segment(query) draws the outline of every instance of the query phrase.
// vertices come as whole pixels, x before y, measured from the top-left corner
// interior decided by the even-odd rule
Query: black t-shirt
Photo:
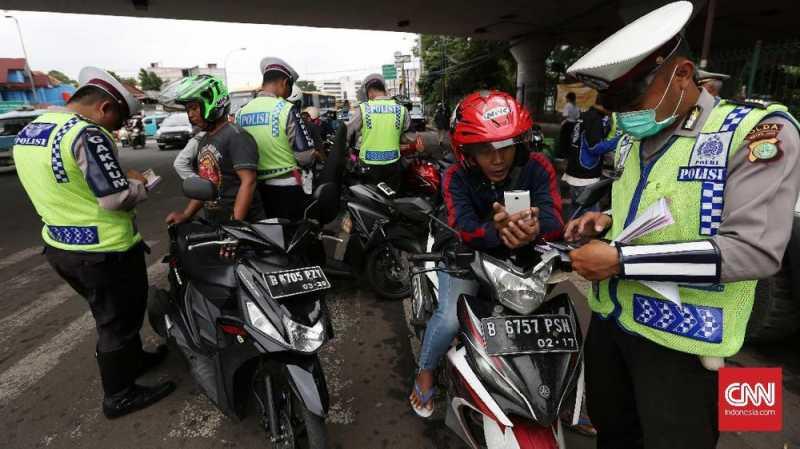
[[[602,177],[602,164],[597,164],[595,168],[587,170],[580,164],[579,159],[581,141],[584,137],[587,145],[591,147],[605,139],[608,132],[605,119],[605,114],[594,107],[592,107],[581,114],[581,119],[576,125],[571,137],[571,144],[567,155],[568,163],[566,171],[567,174],[576,178],[589,179]]]
[[[214,221],[228,221],[232,216],[236,198],[241,182],[235,170],[248,169],[257,170],[258,160],[258,150],[255,140],[238,125],[227,123],[212,135],[207,133],[198,144],[197,166],[198,174],[216,184],[219,193],[216,201],[206,202],[205,206],[207,217]],[[259,220],[264,218],[263,206],[256,189],[246,220],[251,222]]]

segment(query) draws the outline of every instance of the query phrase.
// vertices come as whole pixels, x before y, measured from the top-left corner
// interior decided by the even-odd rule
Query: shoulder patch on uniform
[[[766,139],[776,138],[782,129],[784,124],[774,123],[766,123],[760,123],[755,126],[747,135],[745,139],[751,142]]]
[[[23,128],[17,135],[15,139],[15,145],[29,145],[46,147],[48,143],[51,134],[56,127],[56,124],[39,122],[32,122]]]
[[[782,156],[783,152],[781,146],[781,141],[776,138],[766,138],[751,142],[748,146],[749,150],[748,159],[752,162],[769,162],[779,160]]]
[[[101,197],[128,189],[128,181],[119,164],[113,150],[115,145],[106,134],[97,127],[91,126],[83,129],[80,138],[85,144],[87,163],[87,180],[96,196]]]

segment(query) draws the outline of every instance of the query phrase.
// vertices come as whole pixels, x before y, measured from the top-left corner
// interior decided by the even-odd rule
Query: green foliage
[[[560,77],[564,75],[566,69],[586,53],[588,52],[589,48],[579,46],[561,45],[557,45],[551,52],[546,61],[546,71],[547,81],[549,85],[553,86],[560,81]]]
[[[304,80],[298,80],[296,83],[297,85],[302,91],[307,92],[314,92],[318,90],[317,86],[315,85],[314,81]]]
[[[146,91],[150,90],[155,91],[160,91],[163,84],[163,80],[155,73],[144,69],[140,69],[138,76],[139,82],[141,89]]]
[[[138,81],[134,78],[130,77],[123,77],[111,70],[106,71],[119,81],[124,84],[129,84],[127,85],[136,86]]]
[[[488,41],[446,36],[421,35],[422,56],[425,72],[419,81],[424,103],[431,105],[443,100],[451,105],[458,101],[465,95],[480,89],[496,89],[515,94],[515,84],[516,64],[510,52],[508,43],[503,41]]]
[[[57,70],[52,70],[48,72],[49,76],[55,79],[64,84],[70,84],[76,87],[78,86],[78,82],[72,79],[62,72]]]

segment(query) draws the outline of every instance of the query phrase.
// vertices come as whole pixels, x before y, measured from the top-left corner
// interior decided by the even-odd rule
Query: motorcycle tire
[[[390,245],[385,245],[375,248],[366,255],[365,272],[366,281],[374,292],[381,298],[389,300],[399,300],[408,297],[411,292],[411,283],[407,264],[396,260],[397,256],[403,257],[400,250]]]
[[[149,291],[147,308],[148,318],[151,327],[155,332],[158,335],[163,338],[167,338],[167,334],[165,317],[170,308],[168,293],[162,289],[151,287]]]
[[[303,404],[296,400],[295,405],[300,418],[304,422],[305,428],[305,438],[299,442],[297,449],[327,449],[327,443],[328,437],[324,418],[311,413]]]

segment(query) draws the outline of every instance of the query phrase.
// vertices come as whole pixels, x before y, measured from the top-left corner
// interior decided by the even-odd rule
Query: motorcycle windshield
[[[573,403],[573,392],[581,365],[582,336],[579,328],[577,315],[568,296],[560,295],[550,300],[537,309],[535,313],[523,317],[511,310],[477,297],[462,295],[459,300],[458,309],[461,337],[468,354],[467,361],[478,377],[504,412],[534,420],[545,427],[557,421],[563,402]],[[493,354],[493,338],[507,330],[495,323],[510,320],[512,333],[518,322],[527,323],[533,331],[537,324],[554,317],[572,321],[571,331],[576,339],[569,350],[554,347],[548,348],[546,340],[541,348],[507,348],[507,353]],[[542,326],[541,335],[534,335],[534,340],[553,338]],[[489,330],[493,321],[496,325],[494,336]]]

